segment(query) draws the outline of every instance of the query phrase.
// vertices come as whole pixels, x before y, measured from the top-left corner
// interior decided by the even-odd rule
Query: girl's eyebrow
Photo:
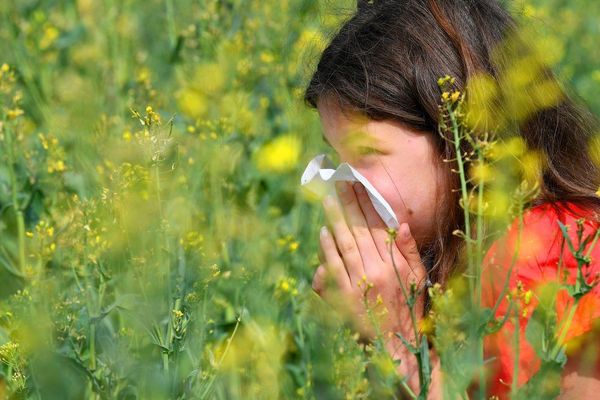
[[[360,134],[360,138],[356,137],[358,136],[353,136],[347,137],[342,141],[345,142],[352,142],[358,140],[364,140],[365,136],[366,137],[367,143],[364,144],[369,144],[373,145],[378,142],[377,138],[364,132],[355,132],[354,135]],[[321,134],[323,140],[328,146],[333,148],[333,147],[322,131]]]

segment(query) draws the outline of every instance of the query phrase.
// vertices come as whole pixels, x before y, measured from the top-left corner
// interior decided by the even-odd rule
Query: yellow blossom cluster
[[[277,238],[277,243],[280,247],[285,248],[290,252],[294,252],[298,249],[299,245],[299,242],[294,239],[293,235],[287,235],[278,239]]]
[[[514,301],[518,306],[522,317],[526,317],[531,310],[529,306],[533,297],[533,293],[531,289],[526,290],[524,285],[522,281],[518,280],[515,287],[510,290],[505,296],[508,301]]]
[[[294,134],[284,134],[263,145],[254,155],[256,165],[259,171],[263,172],[282,173],[290,171],[296,168],[301,152],[301,143],[299,138]]]
[[[544,75],[543,70],[551,62],[543,55],[547,53],[535,48],[524,48],[525,38],[532,33],[526,28],[511,35],[496,49],[493,57],[495,61],[509,58],[514,61],[509,65],[503,65],[498,80],[486,73],[477,73],[470,77],[467,82],[466,121],[468,125],[480,131],[505,129],[512,121],[522,121],[537,111],[550,107],[560,102],[563,97],[563,93],[558,82]]]
[[[194,124],[188,125],[186,129],[187,133],[197,136],[201,141],[212,140],[216,140],[223,136],[228,135],[233,131],[233,127],[231,118],[225,116],[214,120],[196,120]]]
[[[204,236],[200,233],[196,231],[188,231],[184,236],[180,238],[180,243],[184,249],[189,250],[201,250],[204,242]]]
[[[280,296],[280,295],[285,294],[289,294],[292,296],[298,296],[297,280],[293,277],[283,277],[279,279],[276,288],[276,294]]]
[[[48,134],[39,133],[38,136],[39,141],[42,147],[46,152],[46,169],[48,173],[54,173],[63,172],[67,169],[65,159],[66,154],[64,148],[60,145],[58,140],[55,136]]]
[[[194,119],[201,119],[206,116],[211,101],[214,101],[219,94],[223,91],[227,82],[227,75],[225,74],[224,67],[217,62],[207,62],[196,66],[192,74],[191,79],[187,79],[184,86],[176,95],[179,107],[185,115]]]
[[[15,76],[14,71],[7,63],[3,63],[0,67],[0,93],[7,93],[12,89],[15,82]]]
[[[45,24],[47,25],[43,29],[42,34],[39,41],[39,46],[41,50],[46,50],[50,48],[56,41],[60,35],[60,31],[54,26],[49,24]]]
[[[20,90],[16,90],[16,83],[15,72],[8,64],[4,63],[0,66],[0,95],[3,95],[4,99],[0,99],[0,104],[2,104],[2,111],[5,115],[7,120],[11,121],[15,120],[24,114],[23,110],[20,106],[22,99],[22,93]]]

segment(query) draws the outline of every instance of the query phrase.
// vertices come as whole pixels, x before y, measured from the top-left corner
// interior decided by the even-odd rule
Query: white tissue
[[[379,192],[375,189],[371,183],[355,169],[347,163],[341,163],[336,170],[330,159],[324,154],[320,154],[313,158],[308,164],[301,178],[301,187],[321,200],[325,195],[329,194],[337,198],[337,193],[335,189],[335,181],[361,182],[365,188],[375,209],[389,228],[399,229],[399,224],[397,218],[392,208]]]

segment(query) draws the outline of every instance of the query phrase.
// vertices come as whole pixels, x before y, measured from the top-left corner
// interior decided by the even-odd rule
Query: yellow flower
[[[484,73],[480,73],[468,78],[467,85],[465,91],[468,95],[465,107],[466,113],[466,122],[471,127],[480,129],[484,129],[501,123],[502,116],[497,114],[493,107],[493,99],[498,96],[499,89],[497,83],[490,75]]]
[[[298,51],[311,50],[315,49],[320,52],[326,47],[326,40],[324,36],[320,31],[311,28],[303,30],[294,46],[295,50]]]
[[[454,91],[450,97],[453,102],[455,102],[459,99],[460,93],[459,91]]]
[[[471,165],[469,171],[470,176],[476,183],[489,182],[493,177],[493,170],[489,164],[483,163],[477,163]]]
[[[130,142],[132,138],[132,135],[130,131],[128,130],[127,130],[123,132],[122,137],[126,142]]]
[[[226,83],[226,79],[227,77],[225,73],[224,66],[217,63],[206,63],[206,64],[197,65],[192,82],[190,84],[195,90],[209,95],[213,95],[217,94],[223,90]]]
[[[259,149],[255,155],[256,165],[259,170],[263,172],[271,172],[280,173],[292,170],[294,169],[299,160],[301,148],[300,138],[292,134],[288,134],[280,136]]]
[[[182,112],[186,115],[192,118],[202,118],[206,112],[208,107],[208,102],[204,94],[192,88],[186,88],[178,93],[177,97],[178,105]]]
[[[540,172],[542,168],[542,164],[544,163],[543,155],[539,152],[534,150],[531,150],[524,154],[521,160],[520,168],[524,179],[529,183],[533,184],[541,179]]]
[[[52,165],[52,166],[48,168],[49,172],[61,172],[65,170],[65,164],[63,160],[56,160]]]
[[[454,84],[455,82],[455,78],[448,75],[443,76],[445,77],[440,77],[437,81],[438,86],[442,87],[445,83],[449,82],[450,84]]]
[[[537,12],[536,8],[529,4],[528,4],[524,6],[523,11],[523,15],[528,18],[535,17],[537,13]]]
[[[284,277],[279,280],[276,289],[276,295],[279,296],[284,293],[288,293],[292,296],[298,296],[298,290],[296,286],[296,279],[292,277]]]
[[[17,118],[22,115],[24,113],[22,109],[18,108],[16,108],[8,110],[7,114],[7,118],[10,120],[13,120]]]
[[[59,36],[60,33],[56,27],[52,26],[47,26],[44,30],[44,31],[39,44],[41,49],[44,50],[50,47],[56,40]]]
[[[418,330],[422,333],[426,335],[429,335],[434,333],[435,329],[435,325],[433,320],[431,316],[426,316],[428,317],[423,318],[418,321]]]
[[[263,63],[268,64],[272,63],[274,61],[274,57],[272,53],[268,52],[264,52],[260,53],[260,59]]]
[[[491,152],[490,157],[494,160],[499,160],[499,159],[512,157],[513,158],[519,158],[523,156],[527,151],[527,147],[525,142],[523,138],[519,136],[513,136],[508,139],[498,142],[493,148]]]

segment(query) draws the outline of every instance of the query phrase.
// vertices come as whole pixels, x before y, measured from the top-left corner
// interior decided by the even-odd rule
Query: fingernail
[[[403,237],[406,239],[408,239],[410,236],[410,231],[409,224],[407,223],[403,224],[405,225],[403,233]]]
[[[339,181],[335,183],[336,188],[339,194],[340,193],[346,193],[347,189],[347,185],[346,182],[340,181]]]
[[[364,189],[363,185],[359,182],[355,182],[353,185],[353,187],[357,194],[358,193],[362,193],[364,190]]]
[[[324,225],[320,230],[320,234],[322,237],[326,237],[328,235],[328,231],[326,227]]]

